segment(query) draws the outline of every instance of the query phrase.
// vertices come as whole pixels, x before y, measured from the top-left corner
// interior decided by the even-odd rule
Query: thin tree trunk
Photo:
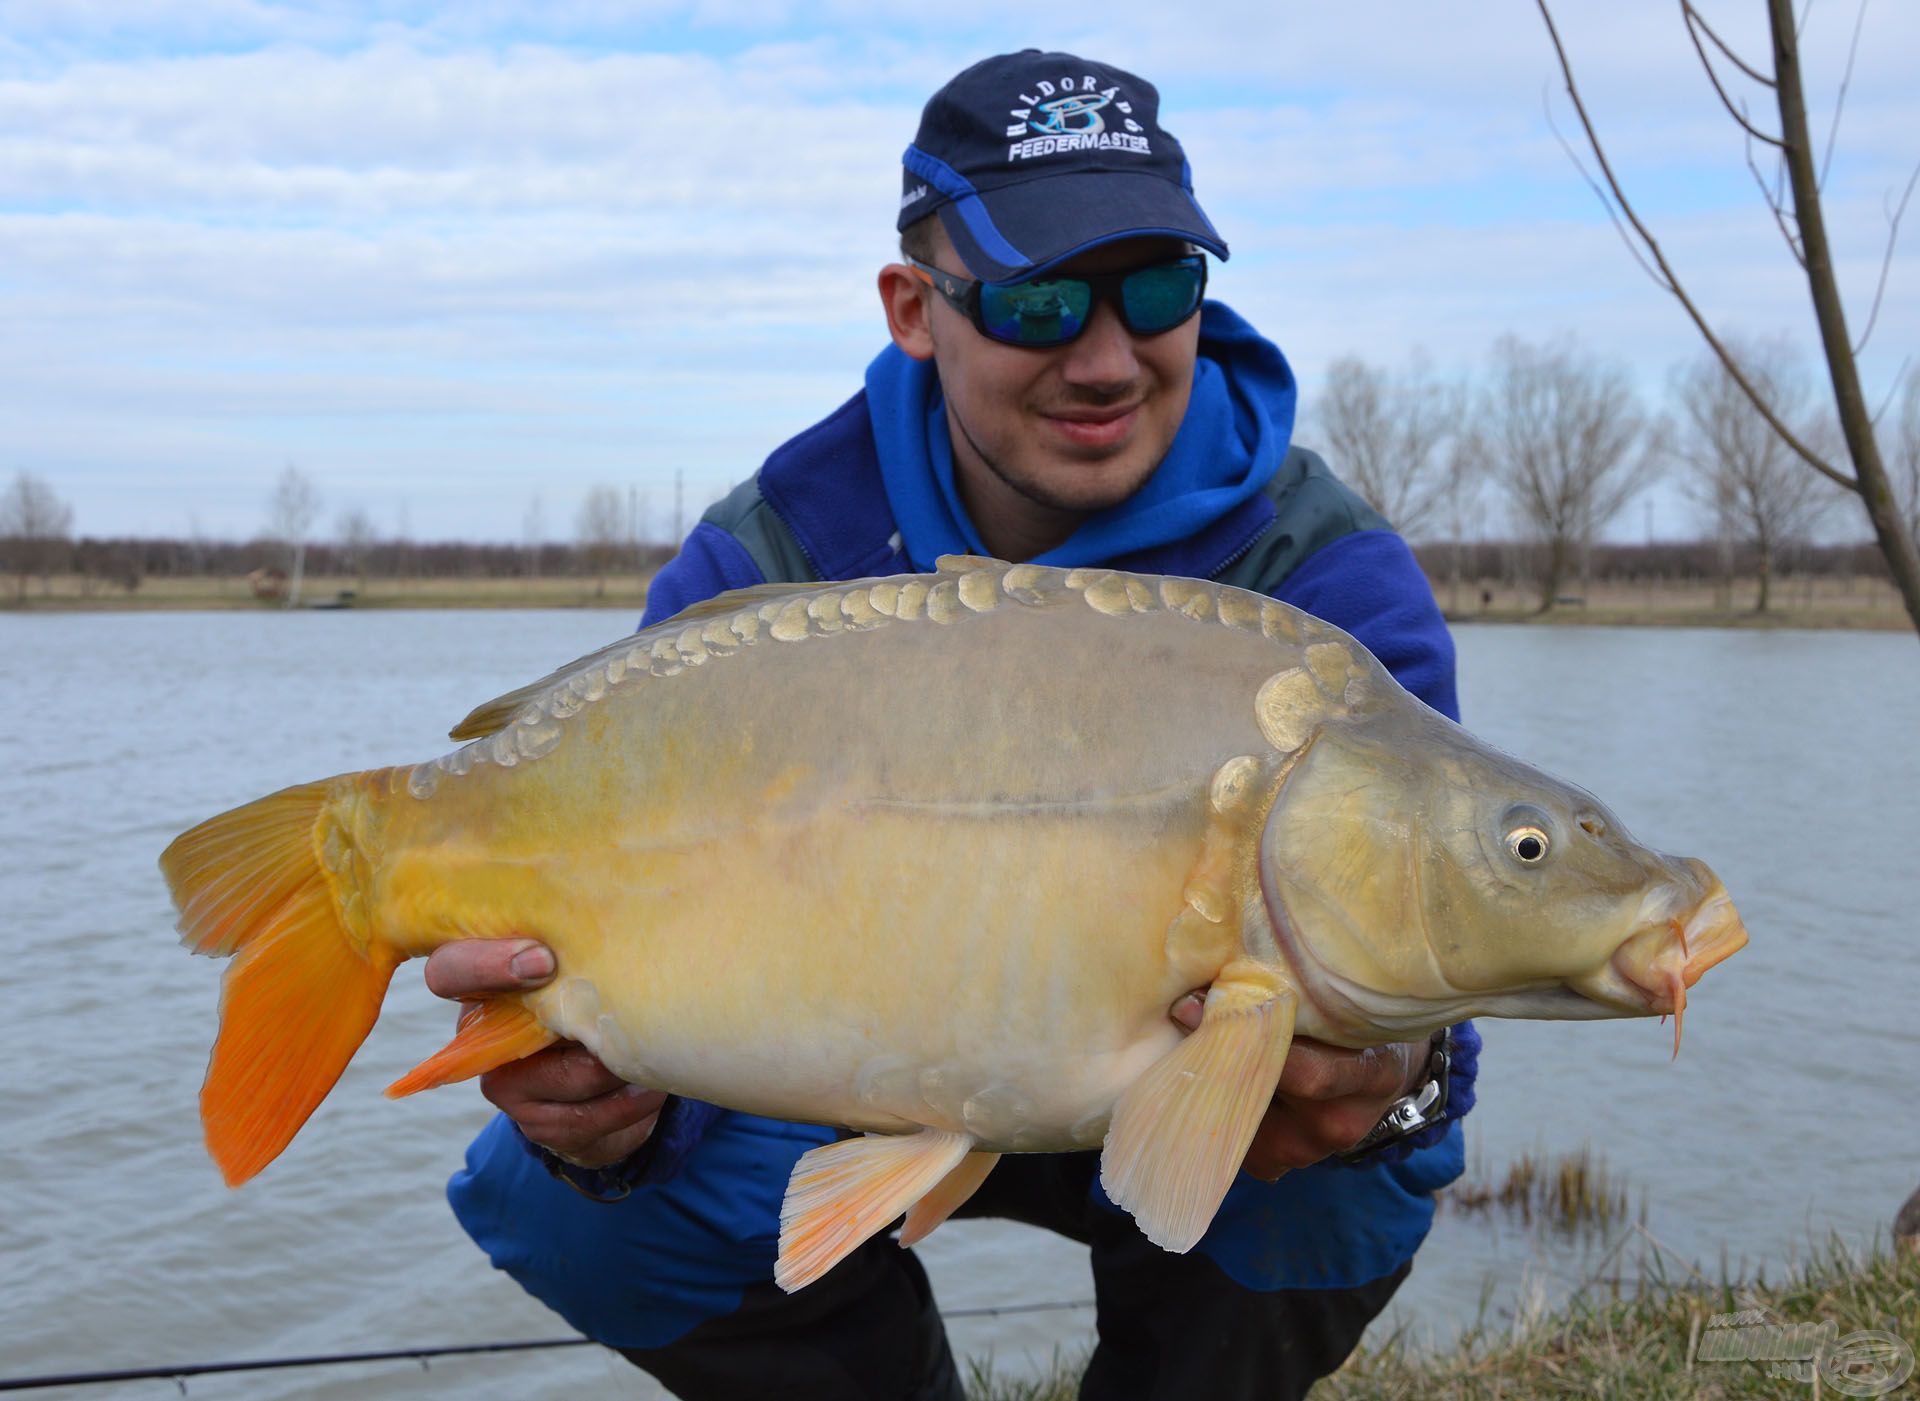
[[[1758,600],[1755,612],[1762,615],[1768,611],[1772,568],[1772,552],[1771,541],[1763,531],[1758,539]]]
[[[1835,394],[1836,407],[1858,481],[1858,489],[1881,550],[1916,631],[1920,633],[1920,552],[1900,519],[1861,386],[1840,295],[1835,280],[1814,165],[1797,50],[1796,19],[1791,0],[1768,0],[1782,138],[1810,291]]]
[[[1557,536],[1550,541],[1548,555],[1548,564],[1540,602],[1536,612],[1542,614],[1550,611],[1558,594],[1560,584],[1566,572],[1566,543],[1563,537]]]

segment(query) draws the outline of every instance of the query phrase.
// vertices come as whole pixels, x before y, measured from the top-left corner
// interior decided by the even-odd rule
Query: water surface
[[[474,704],[613,638],[626,620],[606,613],[384,613],[104,615],[0,619],[0,908],[7,918],[0,1047],[0,1375],[556,1336],[564,1327],[486,1263],[451,1220],[440,1189],[488,1110],[469,1086],[389,1103],[378,1090],[446,1039],[448,1012],[404,968],[369,1044],[287,1154],[240,1193],[224,1189],[200,1145],[195,1098],[213,1028],[219,965],[180,953],[155,857],[171,836],[207,815],[287,783],[440,753],[447,727]],[[1687,1260],[1778,1261],[1833,1229],[1858,1242],[1883,1226],[1920,1175],[1920,1133],[1907,1117],[1917,1045],[1912,914],[1920,854],[1920,650],[1907,635],[1471,628],[1459,632],[1463,705],[1471,727],[1510,750],[1596,790],[1644,841],[1709,859],[1742,905],[1754,943],[1700,986],[1677,1064],[1666,1032],[1652,1023],[1490,1023],[1470,1151],[1497,1170],[1517,1152],[1592,1144],[1648,1196],[1648,1232]],[[647,1397],[656,1391],[624,1361],[581,1351],[202,1379],[196,1397],[403,1397]],[[1445,1216],[1397,1304],[1396,1317],[1442,1337],[1473,1311],[1491,1271],[1496,1311],[1531,1291],[1561,1291],[1598,1263],[1526,1233]],[[1092,1297],[1082,1249],[1034,1231],[995,1223],[952,1223],[922,1247],[945,1307],[961,1309]],[[1023,1369],[1091,1337],[1085,1309],[956,1321],[955,1348]],[[113,1394],[174,1395],[159,1381]]]

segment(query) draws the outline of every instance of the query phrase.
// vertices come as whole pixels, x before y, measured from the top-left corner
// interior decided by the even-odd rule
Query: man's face
[[[1119,504],[1140,489],[1162,461],[1185,415],[1191,392],[1199,335],[1199,316],[1157,336],[1137,337],[1128,331],[1113,306],[1101,301],[1078,339],[1050,350],[1010,346],[989,339],[943,299],[928,292],[932,339],[961,481],[988,472],[1006,489],[1046,510],[1082,514]],[[1171,238],[1139,238],[1104,246],[1062,265],[1063,274],[1124,270],[1178,256],[1187,248]],[[959,273],[966,271],[942,230],[938,231],[934,265]]]

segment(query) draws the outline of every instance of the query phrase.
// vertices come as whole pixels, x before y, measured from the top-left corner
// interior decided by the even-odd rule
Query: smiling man
[[[1283,354],[1225,306],[1204,300],[1208,261],[1229,251],[1195,201],[1182,148],[1159,124],[1157,92],[1133,74],[1066,54],[1029,51],[976,63],[933,96],[904,162],[900,256],[877,279],[891,342],[870,365],[862,392],[782,448],[701,522],[651,588],[646,624],[732,587],[928,570],[949,552],[1210,578],[1277,596],[1347,629],[1431,706],[1455,714],[1452,648],[1429,589],[1404,542],[1291,437],[1297,389]],[[689,1401],[777,1397],[960,1401],[963,1392],[924,1270],[883,1234],[812,1286],[788,1296],[772,1284],[782,1198],[794,1160],[836,1133],[729,1111],[622,1084],[579,1046],[560,1046],[489,1073],[481,1088],[504,1113],[478,1138],[449,1190],[457,1215],[497,1265],[587,1334],[617,1349]],[[1297,1397],[1344,1358],[1404,1277],[1432,1219],[1432,1192],[1461,1171],[1459,1117],[1470,1106],[1478,1038],[1467,1025],[1436,1041],[1354,1052],[1297,1041],[1241,1174],[1203,1240],[1186,1256],[1159,1251],[1098,1188],[1096,1154],[1008,1155],[959,1215],[1023,1220],[1088,1243],[1097,1286],[1099,1340],[1080,1392],[1084,1399]],[[514,940],[443,945],[428,962],[429,986],[463,999],[540,984],[554,968],[545,948]],[[1191,995],[1168,1012],[1191,1029],[1200,1005]]]

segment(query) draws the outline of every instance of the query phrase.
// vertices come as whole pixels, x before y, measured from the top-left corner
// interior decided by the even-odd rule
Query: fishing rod
[[[319,1354],[255,1360],[229,1361],[42,1375],[0,1379],[0,1392],[161,1379],[174,1381],[183,1396],[187,1394],[186,1378],[213,1374],[401,1360],[417,1361],[426,1370],[432,1359],[460,1355],[499,1354],[592,1345],[594,1341],[583,1336],[476,1344],[349,1353]],[[941,1312],[944,1319],[992,1317],[1093,1307],[1094,1300],[1073,1300],[957,1309]]]

